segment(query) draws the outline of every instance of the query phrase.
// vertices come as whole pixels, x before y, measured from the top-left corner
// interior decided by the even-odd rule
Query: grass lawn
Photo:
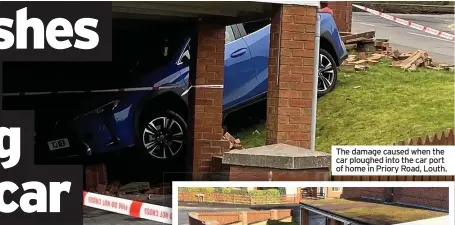
[[[334,91],[318,99],[316,146],[317,150],[321,151],[330,152],[331,145],[386,145],[410,138],[433,134],[454,127],[454,73],[422,69],[414,72],[404,72],[399,69],[389,67],[387,62],[383,62],[371,67],[367,72],[339,72],[338,84]],[[264,123],[260,122],[233,134],[240,139],[245,148],[265,145],[265,136]]]
[[[373,224],[384,225],[402,223],[433,218],[449,215],[447,213],[416,208],[406,207],[395,205],[389,205],[378,203],[341,199],[336,200],[330,199],[325,200],[319,200],[310,202],[303,202],[303,203],[335,213],[339,215]]]

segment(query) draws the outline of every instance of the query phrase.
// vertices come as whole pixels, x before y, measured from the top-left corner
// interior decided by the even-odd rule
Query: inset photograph
[[[295,225],[300,225],[300,208],[299,203],[301,195],[297,187],[200,187],[202,188],[194,187],[182,187],[178,189],[178,224],[186,225],[201,224],[233,224],[237,225],[250,224],[261,225],[272,224]]]
[[[428,188],[424,187],[314,187],[309,187],[307,188],[301,188],[302,198],[300,202],[301,208],[301,225],[330,225],[347,224],[370,225],[429,225],[450,224],[449,211],[449,188],[445,187]]]
[[[451,206],[450,186],[422,184],[412,187],[402,182],[393,182],[394,186],[381,185],[365,187],[365,183],[361,184],[332,182],[320,182],[319,186],[315,181],[308,185],[297,183],[269,182],[268,186],[261,182],[234,182],[240,187],[234,187],[226,183],[226,187],[209,187],[205,185],[192,187],[178,185],[185,182],[176,182],[173,197],[173,224],[192,225],[198,224],[224,225],[229,224],[244,225],[337,225],[453,225],[453,215],[449,214]],[[376,184],[381,182],[372,182]]]

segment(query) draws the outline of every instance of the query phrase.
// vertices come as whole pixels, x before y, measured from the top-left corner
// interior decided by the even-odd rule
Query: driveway
[[[391,46],[395,50],[397,49],[401,52],[411,52],[419,49],[426,50],[436,62],[448,64],[454,64],[454,42],[444,39],[435,36],[419,30],[413,29],[375,15],[365,12],[353,12],[352,23],[352,32],[354,33],[370,31],[376,31],[376,38],[389,39]],[[455,15],[431,15],[409,14],[390,14],[399,18],[410,21],[436,29],[453,34],[455,26],[454,23]]]

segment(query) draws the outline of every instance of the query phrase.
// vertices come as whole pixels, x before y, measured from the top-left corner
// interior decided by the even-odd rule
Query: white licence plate
[[[55,150],[66,148],[70,147],[70,146],[69,142],[67,138],[63,138],[65,139],[61,139],[48,142],[49,149],[52,151]]]

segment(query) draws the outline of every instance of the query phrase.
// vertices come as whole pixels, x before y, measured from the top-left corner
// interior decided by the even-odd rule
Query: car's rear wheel
[[[334,59],[330,53],[323,49],[320,49],[320,54],[318,72],[318,96],[322,96],[330,92],[335,88],[337,81],[337,67]]]
[[[138,135],[140,137],[137,144],[145,153],[154,159],[163,161],[179,159],[185,154],[181,152],[185,151],[187,139],[187,125],[184,119],[179,115],[172,111],[167,110],[148,113],[141,118]]]

